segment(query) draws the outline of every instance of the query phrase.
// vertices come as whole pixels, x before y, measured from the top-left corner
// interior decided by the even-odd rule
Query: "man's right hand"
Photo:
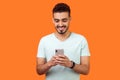
[[[40,75],[45,74],[52,66],[56,66],[57,64],[56,57],[58,56],[53,56],[47,63],[45,58],[37,58],[37,73]]]
[[[48,64],[47,62],[48,66],[53,67],[51,66],[56,66],[57,65],[56,61],[57,63],[56,57],[57,59],[57,56],[53,56],[50,60],[49,62],[48,60]]]

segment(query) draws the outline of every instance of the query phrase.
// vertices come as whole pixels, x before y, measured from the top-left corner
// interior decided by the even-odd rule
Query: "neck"
[[[67,37],[68,39],[71,33],[72,32],[68,31],[64,34],[60,34],[57,32],[55,32],[55,36],[60,40],[63,41],[67,39]]]

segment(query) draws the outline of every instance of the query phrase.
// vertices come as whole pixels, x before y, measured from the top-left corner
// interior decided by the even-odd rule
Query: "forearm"
[[[86,65],[81,64],[83,65],[77,64],[75,64],[75,67],[73,69],[75,72],[86,75],[89,73],[89,67],[90,66]]]
[[[40,75],[44,74],[51,68],[51,64],[50,66],[49,63],[44,63],[46,64],[41,64],[37,65],[37,73]]]

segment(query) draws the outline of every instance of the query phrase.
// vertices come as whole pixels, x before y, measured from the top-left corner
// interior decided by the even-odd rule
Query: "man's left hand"
[[[57,64],[67,67],[71,67],[72,65],[72,63],[67,56],[63,55],[59,55],[56,57],[57,63]]]

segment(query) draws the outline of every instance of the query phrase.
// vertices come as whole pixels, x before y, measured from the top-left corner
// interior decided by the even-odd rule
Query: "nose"
[[[61,20],[59,23],[59,26],[63,26],[63,22]]]

